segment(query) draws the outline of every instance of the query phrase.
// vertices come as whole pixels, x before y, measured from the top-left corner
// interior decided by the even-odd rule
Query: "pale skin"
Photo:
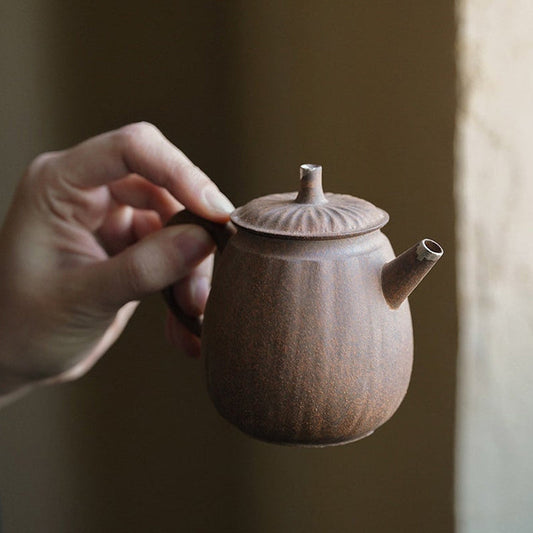
[[[0,403],[4,403],[39,386],[70,381],[85,374],[106,352],[121,334],[141,299],[174,283],[177,301],[189,315],[199,316],[203,313],[210,285],[213,242],[201,228],[189,225],[164,227],[167,220],[184,207],[215,222],[226,222],[233,207],[212,181],[151,124],[137,123],[90,139],[68,150],[42,154],[31,163],[20,182],[0,233]],[[168,313],[166,327],[168,339],[192,356],[200,356],[200,342]]]

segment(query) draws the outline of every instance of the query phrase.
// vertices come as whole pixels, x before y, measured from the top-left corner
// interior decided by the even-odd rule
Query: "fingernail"
[[[217,188],[211,186],[206,189],[204,195],[205,201],[216,214],[227,215],[234,211],[234,207],[227,197],[220,192]]]
[[[210,290],[210,283],[207,277],[201,277],[193,278],[191,281],[191,306],[195,316],[203,314],[207,300]]]

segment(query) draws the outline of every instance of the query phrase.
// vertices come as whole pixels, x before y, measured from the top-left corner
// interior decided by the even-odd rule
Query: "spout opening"
[[[436,261],[441,258],[444,252],[441,246],[435,241],[431,239],[426,239],[421,240],[417,248],[417,257],[418,261],[422,261],[426,260],[431,261]]]
[[[321,165],[306,163],[308,164],[302,164],[301,167],[300,167],[303,172],[304,173],[308,173],[309,171],[313,171],[318,169],[321,168]]]

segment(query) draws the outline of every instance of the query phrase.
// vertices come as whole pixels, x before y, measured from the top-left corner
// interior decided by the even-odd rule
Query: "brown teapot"
[[[164,291],[167,302],[176,315],[194,332],[202,337],[202,352],[205,357],[208,389],[212,401],[222,416],[249,435],[269,442],[307,446],[327,446],[354,441],[369,435],[392,416],[405,396],[411,375],[413,348],[411,317],[407,297],[444,252],[435,241],[424,239],[396,258],[388,240],[381,230],[389,218],[387,213],[364,200],[347,195],[323,193],[320,165],[301,165],[300,192],[275,194],[255,199],[234,211],[228,224],[218,225],[185,211],[175,216],[171,223],[196,223],[207,229],[215,239],[219,252],[203,323],[185,315],[175,303],[171,286]]]

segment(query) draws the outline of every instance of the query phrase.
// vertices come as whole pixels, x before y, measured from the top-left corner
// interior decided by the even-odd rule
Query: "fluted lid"
[[[273,194],[255,199],[234,211],[230,218],[236,225],[258,233],[287,238],[312,239],[324,239],[363,234],[380,228],[386,224],[389,218],[387,213],[365,200],[345,194],[323,193],[322,186],[322,169],[320,165],[305,164],[300,167],[300,192]]]

